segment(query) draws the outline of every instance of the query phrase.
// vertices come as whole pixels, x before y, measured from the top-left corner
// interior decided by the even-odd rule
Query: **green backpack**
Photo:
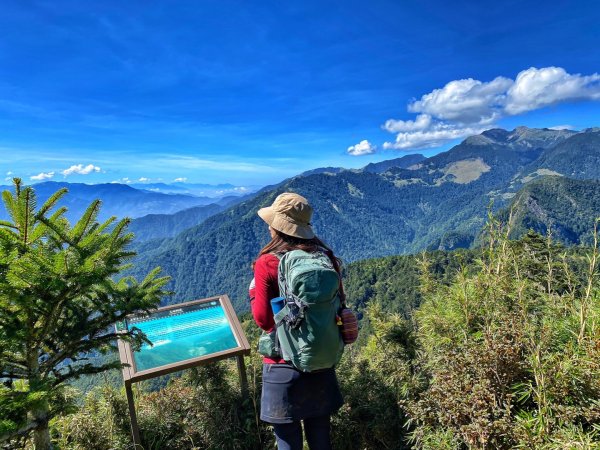
[[[340,308],[339,286],[341,281],[328,256],[322,252],[309,253],[301,250],[293,250],[283,255],[279,261],[278,272],[280,295],[285,298],[285,305],[275,316],[277,338],[283,359],[290,362],[299,370],[309,372],[334,367],[340,360],[344,347],[337,321],[337,315]]]

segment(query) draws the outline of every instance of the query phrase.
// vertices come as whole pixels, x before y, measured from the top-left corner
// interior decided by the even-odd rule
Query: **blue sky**
[[[418,152],[430,155],[450,147],[465,136],[495,126],[510,128],[520,125],[539,127],[569,126],[577,129],[600,125],[600,5],[591,1],[503,2],[471,1],[296,1],[104,1],[100,2],[3,0],[0,17],[0,176],[20,176],[29,182],[46,179],[93,183],[144,179],[168,182],[178,179],[201,183],[268,184],[311,168],[326,166],[360,167],[369,163]]]

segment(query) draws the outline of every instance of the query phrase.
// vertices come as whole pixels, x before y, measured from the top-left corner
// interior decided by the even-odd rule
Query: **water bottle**
[[[283,297],[276,297],[270,300],[270,301],[274,315],[278,313],[283,307],[285,303],[285,298]]]

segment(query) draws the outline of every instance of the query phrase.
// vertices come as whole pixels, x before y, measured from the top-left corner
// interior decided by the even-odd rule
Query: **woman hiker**
[[[264,356],[263,361],[263,380],[261,400],[261,420],[273,424],[278,450],[301,450],[303,446],[302,423],[305,436],[311,450],[331,450],[330,431],[330,416],[342,406],[343,402],[334,367],[311,372],[304,372],[297,369],[289,362],[277,356],[270,357]],[[311,226],[312,208],[304,197],[293,193],[283,193],[277,197],[270,207],[259,209],[258,214],[269,226],[271,240],[259,253],[254,263],[254,279],[250,287],[250,298],[252,314],[257,325],[266,332],[271,332],[275,326],[273,310],[270,300],[280,295],[278,284],[278,269],[279,259],[287,252],[298,249],[311,253],[323,252],[328,256],[336,272],[340,275],[340,263],[333,253],[314,233]],[[339,281],[340,293],[343,297],[343,287]]]

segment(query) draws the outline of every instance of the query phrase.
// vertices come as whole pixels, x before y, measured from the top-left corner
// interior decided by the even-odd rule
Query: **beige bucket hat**
[[[311,239],[315,236],[310,223],[313,211],[307,200],[303,197],[294,193],[281,193],[274,201],[270,207],[263,208],[258,211],[258,215],[268,224],[274,229],[288,235],[304,239]]]

